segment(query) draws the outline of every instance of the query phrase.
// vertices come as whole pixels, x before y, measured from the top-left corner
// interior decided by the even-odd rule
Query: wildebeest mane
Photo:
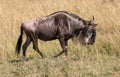
[[[82,18],[78,16],[77,15],[67,11],[59,11],[55,12],[45,17],[48,17],[57,13],[64,13],[69,15],[76,19],[81,20],[85,21],[84,22],[86,21]]]

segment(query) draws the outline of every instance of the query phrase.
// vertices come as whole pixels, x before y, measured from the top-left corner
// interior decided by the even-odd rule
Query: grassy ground
[[[0,70],[0,76],[5,77],[120,77],[120,0],[67,0],[16,0],[0,0]],[[59,10],[64,10],[72,12],[87,20],[91,18],[94,14],[95,18],[95,22],[98,23],[97,30],[97,34],[96,43],[92,46],[87,46],[73,45],[73,44],[70,39],[69,42],[69,53],[67,57],[63,55],[56,59],[51,57],[53,56],[61,50],[61,48],[58,41],[57,40],[48,42],[39,41],[39,47],[43,53],[48,57],[44,59],[43,59],[32,49],[32,45],[28,48],[27,55],[27,61],[22,63],[21,58],[21,53],[20,57],[16,57],[15,52],[15,47],[20,31],[19,33],[21,23],[31,19],[40,17],[48,15],[56,11],[61,11]],[[22,41],[25,41],[25,37],[24,40]]]

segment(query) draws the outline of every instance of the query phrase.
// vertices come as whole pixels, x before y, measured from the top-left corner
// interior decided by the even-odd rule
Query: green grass
[[[119,77],[120,75],[120,13],[120,0],[67,0],[16,0],[0,0],[0,70],[0,76],[5,77]],[[67,58],[63,53],[63,55],[57,58],[53,58],[54,55],[61,51],[61,48],[59,43],[58,40],[51,41],[47,42],[39,41],[39,47],[40,49],[46,57],[47,58],[43,59],[32,49],[32,44],[28,47],[27,54],[27,61],[21,61],[22,51],[19,57],[18,58],[15,54],[15,48],[18,37],[20,33],[20,26],[23,22],[36,18],[48,15],[56,11],[61,11],[59,10],[64,10],[72,12],[87,20],[89,20],[94,14],[95,18],[95,23],[97,23],[98,24],[97,29],[97,35],[95,44],[91,46],[88,46],[74,45],[70,39],[69,42],[69,50]],[[24,42],[26,37],[24,36],[23,42]]]
[[[34,56],[34,58],[27,58],[30,59],[24,62],[23,62],[19,60],[15,59],[12,60],[12,59],[5,61],[1,64],[0,63],[0,68],[4,70],[0,70],[0,75],[4,77],[8,76],[9,77],[22,77],[20,76],[27,77],[106,77],[119,76],[120,70],[119,62],[120,62],[119,58],[113,57],[108,57],[99,55],[98,57],[89,57],[89,59],[86,55],[86,57],[80,57],[80,59],[71,58],[71,57],[66,58],[65,56],[56,59],[52,58],[49,58],[41,59],[37,57]]]

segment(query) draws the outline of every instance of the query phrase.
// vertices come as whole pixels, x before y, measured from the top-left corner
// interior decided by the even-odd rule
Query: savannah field
[[[120,77],[120,0],[0,0],[0,77]],[[60,11],[63,10],[71,12],[78,15],[83,18],[87,20],[88,20],[93,16],[95,16],[95,23],[97,23],[98,24],[97,29],[97,35],[95,44],[91,46],[82,46],[78,44],[74,45],[70,39],[69,42],[69,50],[67,58],[64,54],[57,58],[53,58],[53,56],[57,53],[61,51],[61,47],[58,41],[59,40],[50,41],[46,42],[42,41],[39,40],[39,48],[46,57],[47,58],[43,59],[32,49],[32,44],[28,47],[27,52],[27,61],[21,61],[22,57],[22,50],[20,56],[17,57],[15,53],[15,48],[18,37],[20,33],[20,26],[23,22],[36,18],[48,15],[56,11]],[[23,43],[25,40],[25,34],[24,36]]]

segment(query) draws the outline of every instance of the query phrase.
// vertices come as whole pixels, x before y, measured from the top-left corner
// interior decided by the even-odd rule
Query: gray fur
[[[92,44],[95,42],[91,42],[89,39],[91,39],[94,41],[95,41],[95,36],[96,36],[95,34],[94,38],[91,38],[93,34],[93,32],[89,33],[88,29],[89,30],[93,31],[91,30],[94,29],[95,31],[95,25],[93,21],[95,19],[93,19],[89,21],[87,21],[72,13],[70,13],[66,11],[58,11],[60,12],[56,12],[50,15],[44,17],[31,20],[23,23],[21,27],[21,34],[18,40],[16,47],[16,52],[19,54],[20,49],[21,45],[20,43],[23,41],[18,41],[22,39],[22,35],[23,31],[24,31],[27,37],[27,39],[23,46],[23,56],[27,56],[25,55],[27,47],[29,46],[30,42],[33,42],[33,48],[43,57],[44,57],[40,50],[39,51],[38,44],[38,39],[45,41],[48,41],[58,39],[60,42],[61,46],[63,49],[64,50],[55,56],[56,57],[60,55],[61,55],[64,51],[67,56],[68,47],[67,46],[67,41],[71,38],[78,37],[83,41],[83,44]],[[85,41],[84,43],[85,40],[83,39],[88,39],[86,43]],[[96,30],[95,33],[96,35]],[[27,40],[29,39],[30,41]],[[84,34],[83,32],[84,30]]]

